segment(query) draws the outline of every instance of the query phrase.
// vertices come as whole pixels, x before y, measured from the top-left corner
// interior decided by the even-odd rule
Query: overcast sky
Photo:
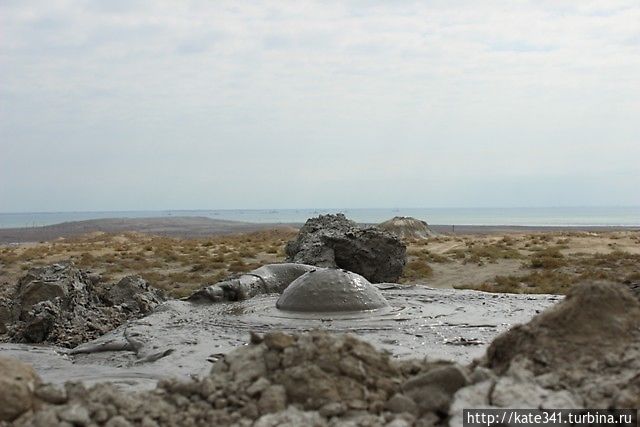
[[[636,1],[334,1],[56,1],[0,1],[0,211],[36,211],[333,207],[436,207],[640,205],[640,3]]]

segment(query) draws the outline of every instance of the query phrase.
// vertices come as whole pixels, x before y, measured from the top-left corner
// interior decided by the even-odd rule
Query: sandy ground
[[[501,276],[517,274],[522,270],[522,264],[520,261],[510,260],[503,260],[492,264],[482,265],[456,263],[440,264],[435,264],[432,266],[433,272],[433,276],[423,281],[424,284],[435,288],[443,288],[466,287],[471,286],[491,280],[497,276]]]

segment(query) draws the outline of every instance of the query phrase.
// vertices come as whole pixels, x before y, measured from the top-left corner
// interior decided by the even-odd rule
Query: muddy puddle
[[[213,363],[231,350],[248,342],[251,331],[259,333],[271,331],[299,332],[317,329],[340,333],[351,332],[377,347],[389,351],[395,358],[411,358],[448,359],[466,363],[481,355],[494,337],[515,324],[527,322],[534,315],[560,300],[561,296],[497,294],[472,291],[377,284],[390,306],[365,312],[304,313],[281,311],[275,307],[279,294],[262,295],[240,302],[196,303],[184,301],[168,301],[144,318],[130,322],[94,341],[80,345],[71,351],[55,347],[20,344],[0,344],[0,351],[4,355],[16,357],[33,365],[44,381],[59,383],[75,379],[89,384],[101,381],[110,381],[123,389],[151,389],[159,378],[201,376],[208,373]]]

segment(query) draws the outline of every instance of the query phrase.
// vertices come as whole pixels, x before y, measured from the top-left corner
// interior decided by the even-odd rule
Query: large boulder
[[[374,227],[360,227],[342,214],[330,215],[332,214],[309,219],[301,229],[296,239],[287,243],[285,250],[288,257],[288,261],[330,268],[341,268],[361,275],[373,283],[394,282],[398,280],[402,273],[405,263],[406,247],[399,239],[389,233]]]
[[[378,224],[378,228],[388,232],[401,239],[425,239],[437,235],[431,230],[426,222],[412,217],[396,216],[396,217]]]

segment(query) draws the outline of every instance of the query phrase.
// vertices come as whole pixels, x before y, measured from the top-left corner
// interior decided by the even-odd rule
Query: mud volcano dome
[[[357,274],[342,269],[324,268],[318,268],[302,275],[292,282],[284,291],[276,303],[276,307],[280,310],[302,312],[345,312],[373,310],[388,307],[389,304],[379,290],[372,285],[368,280]]]

